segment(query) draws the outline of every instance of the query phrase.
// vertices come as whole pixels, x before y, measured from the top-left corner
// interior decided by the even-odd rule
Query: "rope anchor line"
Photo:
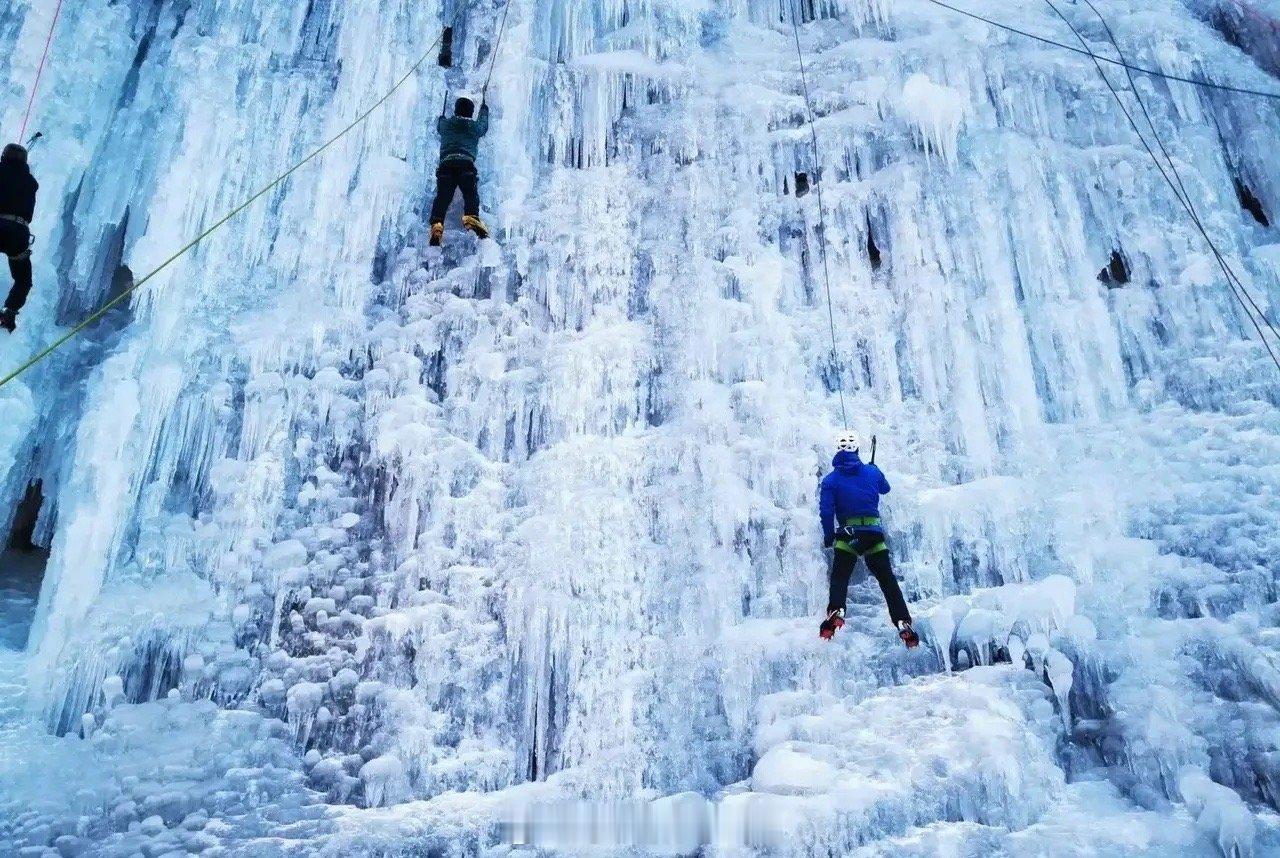
[[[792,24],[801,81],[815,162],[815,186],[818,208],[818,233],[817,237],[822,263],[831,342],[831,353],[836,373],[836,382],[841,414],[842,427],[848,429],[848,420],[843,381],[843,365],[840,359],[836,331],[827,246],[827,235],[822,187],[821,158],[811,95],[807,80],[807,72],[799,32],[799,10],[793,7]]]
[[[1131,64],[1122,57],[1117,59],[1095,54],[1086,43],[1080,48],[1024,30],[950,4],[941,0],[925,0],[936,6],[1007,32],[1084,56],[1089,57],[1096,62],[1106,63],[1149,76],[1227,92],[1280,100],[1280,92],[1254,89],[1246,87],[1218,83],[1201,78],[1185,77]]]
[[[1103,69],[1101,61],[1105,58],[1091,51],[1087,42],[1079,30],[1052,0],[1044,0],[1047,6],[1064,22],[1091,57],[1096,70],[1163,179],[1205,242],[1222,271],[1231,293],[1251,323],[1271,360],[1280,371],[1280,359],[1263,330],[1264,324],[1278,340],[1280,335],[1212,238],[1195,207],[1190,194],[1158,130],[1132,75],[1132,69],[1124,60],[1124,53],[1108,22],[1091,0],[1084,0],[1098,18],[1110,42],[1126,71],[1131,90],[1164,162],[1157,156],[1137,122]]]
[[[489,70],[482,91],[482,103],[485,98],[493,77],[502,42],[506,29],[511,0],[504,0],[503,13],[499,27],[497,36],[490,60]]]
[[[63,0],[58,0],[45,41],[41,58],[38,64],[21,124],[16,140],[21,142],[25,137],[36,96],[50,52],[51,46],[63,4]]]

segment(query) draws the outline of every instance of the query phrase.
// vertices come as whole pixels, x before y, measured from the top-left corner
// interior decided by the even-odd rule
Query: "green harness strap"
[[[859,552],[856,547],[846,540],[838,538],[834,543],[835,549],[861,556],[867,556],[887,551],[888,547],[883,539],[864,552]],[[852,517],[844,521],[844,526],[861,527],[878,527],[882,524],[880,517]]]

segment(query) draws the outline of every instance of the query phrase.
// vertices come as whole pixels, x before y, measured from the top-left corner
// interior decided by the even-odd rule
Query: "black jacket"
[[[10,215],[20,217],[29,223],[33,218],[38,184],[26,164],[11,162],[0,162],[0,214]]]

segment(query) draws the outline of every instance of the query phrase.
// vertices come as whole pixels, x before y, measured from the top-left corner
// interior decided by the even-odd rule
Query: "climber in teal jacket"
[[[911,617],[899,585],[892,571],[888,545],[879,512],[879,497],[890,492],[890,486],[882,471],[874,463],[864,463],[859,456],[859,441],[854,433],[844,432],[837,439],[832,471],[821,482],[819,508],[825,548],[835,548],[830,574],[829,600],[826,618],[820,626],[820,636],[828,640],[843,626],[848,584],[859,557],[864,558],[871,573],[876,579],[885,597],[891,621],[908,647],[917,646],[919,640],[911,625]]]
[[[455,102],[455,116],[441,116],[436,123],[440,141],[440,157],[437,172],[437,189],[430,216],[432,247],[442,244],[445,217],[457,190],[461,189],[464,199],[463,226],[484,240],[490,233],[480,218],[479,178],[476,163],[480,139],[487,133],[489,126],[489,110],[486,104],[481,105],[478,118],[473,118],[475,110],[474,104],[469,98],[461,97]]]

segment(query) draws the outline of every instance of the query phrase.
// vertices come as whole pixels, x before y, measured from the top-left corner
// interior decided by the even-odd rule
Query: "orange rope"
[[[16,141],[20,143],[24,140],[26,131],[40,82],[50,51],[52,41],[63,3],[63,0],[58,0],[45,43],[43,51],[31,89],[27,106],[23,118],[20,131]]]

